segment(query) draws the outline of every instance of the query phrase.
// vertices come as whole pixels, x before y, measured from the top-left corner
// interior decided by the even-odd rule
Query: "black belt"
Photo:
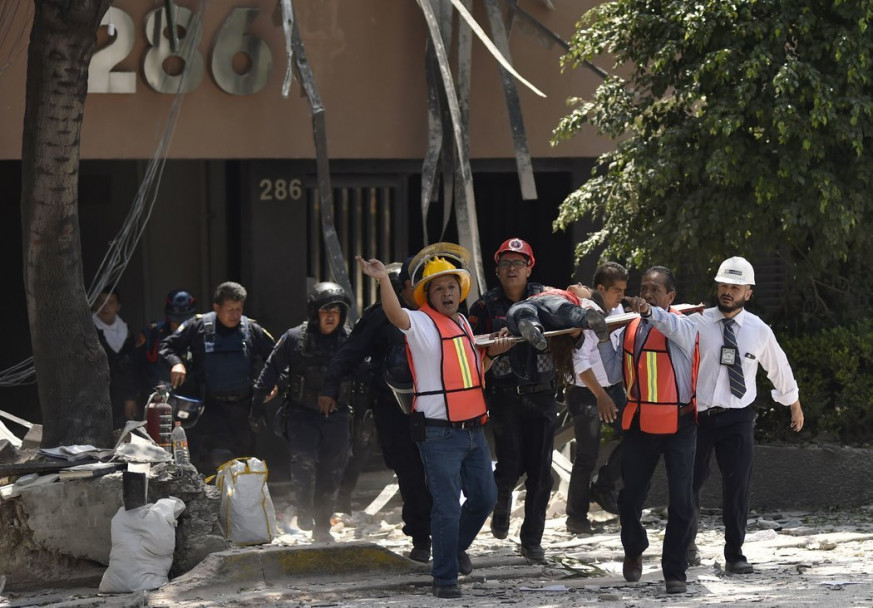
[[[513,392],[520,395],[549,391],[553,391],[555,387],[550,383],[545,384],[536,384],[512,386],[494,386],[493,389],[496,392]]]
[[[576,385],[573,385],[568,385],[565,389],[566,393],[567,392],[583,391],[590,394],[594,394],[588,387]],[[606,391],[608,391],[622,383],[616,383],[601,387]]]
[[[437,419],[426,418],[425,421],[426,426],[432,426],[445,427],[464,430],[478,428],[482,426],[482,416],[462,421],[452,421]]]
[[[713,416],[722,414],[730,411],[734,408],[727,408],[719,406],[714,406],[699,412],[699,416]]]
[[[218,394],[210,395],[206,398],[209,400],[225,403],[236,403],[248,400],[252,397],[251,393],[246,393],[242,394],[236,393],[229,393],[227,394]]]

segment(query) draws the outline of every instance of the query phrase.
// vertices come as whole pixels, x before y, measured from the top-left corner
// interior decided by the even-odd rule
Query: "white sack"
[[[124,593],[157,588],[168,582],[168,574],[172,564],[175,547],[175,530],[178,516],[185,508],[184,502],[174,496],[127,511],[122,507],[113,517],[111,523],[111,548],[109,565],[103,576],[99,588],[99,592]]]
[[[267,484],[268,469],[265,462],[255,458],[244,458],[230,461],[219,467],[215,484],[221,493],[221,504],[219,519],[226,538],[237,545],[246,545],[270,543],[277,534],[275,512]]]

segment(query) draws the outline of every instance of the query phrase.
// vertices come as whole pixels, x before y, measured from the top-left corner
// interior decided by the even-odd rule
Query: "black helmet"
[[[341,318],[341,324],[344,324],[351,302],[349,297],[344,290],[339,284],[332,282],[320,282],[312,287],[307,298],[307,313],[311,322],[318,323],[318,312],[322,307],[330,305],[338,305],[342,307]]]
[[[189,429],[195,426],[205,408],[203,400],[192,397],[188,397],[174,392],[169,397],[167,401],[173,408],[174,421],[177,420],[181,422],[183,428]]]
[[[186,290],[177,289],[170,292],[167,296],[165,306],[165,313],[168,320],[181,323],[185,321],[194,315],[196,311],[196,299]]]

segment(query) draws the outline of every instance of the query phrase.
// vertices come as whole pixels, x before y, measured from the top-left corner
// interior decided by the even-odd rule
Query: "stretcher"
[[[640,317],[639,313],[634,313],[630,312],[606,317],[605,320],[608,328],[611,332],[627,325],[632,321]],[[671,307],[682,314],[692,314],[702,312],[706,307],[702,304],[695,305],[691,304],[679,304]],[[475,341],[476,346],[486,348],[496,343],[495,333],[476,336]],[[571,333],[579,330],[579,328],[566,328],[557,330],[545,331],[544,334],[546,338]],[[524,342],[524,338],[516,335],[511,335],[507,337],[507,342],[512,343]]]

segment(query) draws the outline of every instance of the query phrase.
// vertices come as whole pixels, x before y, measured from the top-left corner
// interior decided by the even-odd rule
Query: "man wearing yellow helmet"
[[[466,552],[487,518],[496,500],[496,488],[491,470],[491,457],[482,426],[487,417],[483,388],[483,376],[493,357],[510,347],[502,338],[486,352],[485,361],[474,343],[472,329],[458,308],[470,289],[470,272],[443,257],[418,255],[423,271],[412,295],[421,308],[417,311],[402,308],[383,263],[375,259],[367,261],[357,258],[363,273],[379,281],[383,308],[389,320],[404,333],[414,380],[415,397],[410,415],[410,429],[419,448],[433,502],[431,517],[433,594],[442,598],[462,597],[457,585],[459,572],[466,575],[472,572],[472,565]],[[467,498],[462,507],[459,500],[462,489]]]

